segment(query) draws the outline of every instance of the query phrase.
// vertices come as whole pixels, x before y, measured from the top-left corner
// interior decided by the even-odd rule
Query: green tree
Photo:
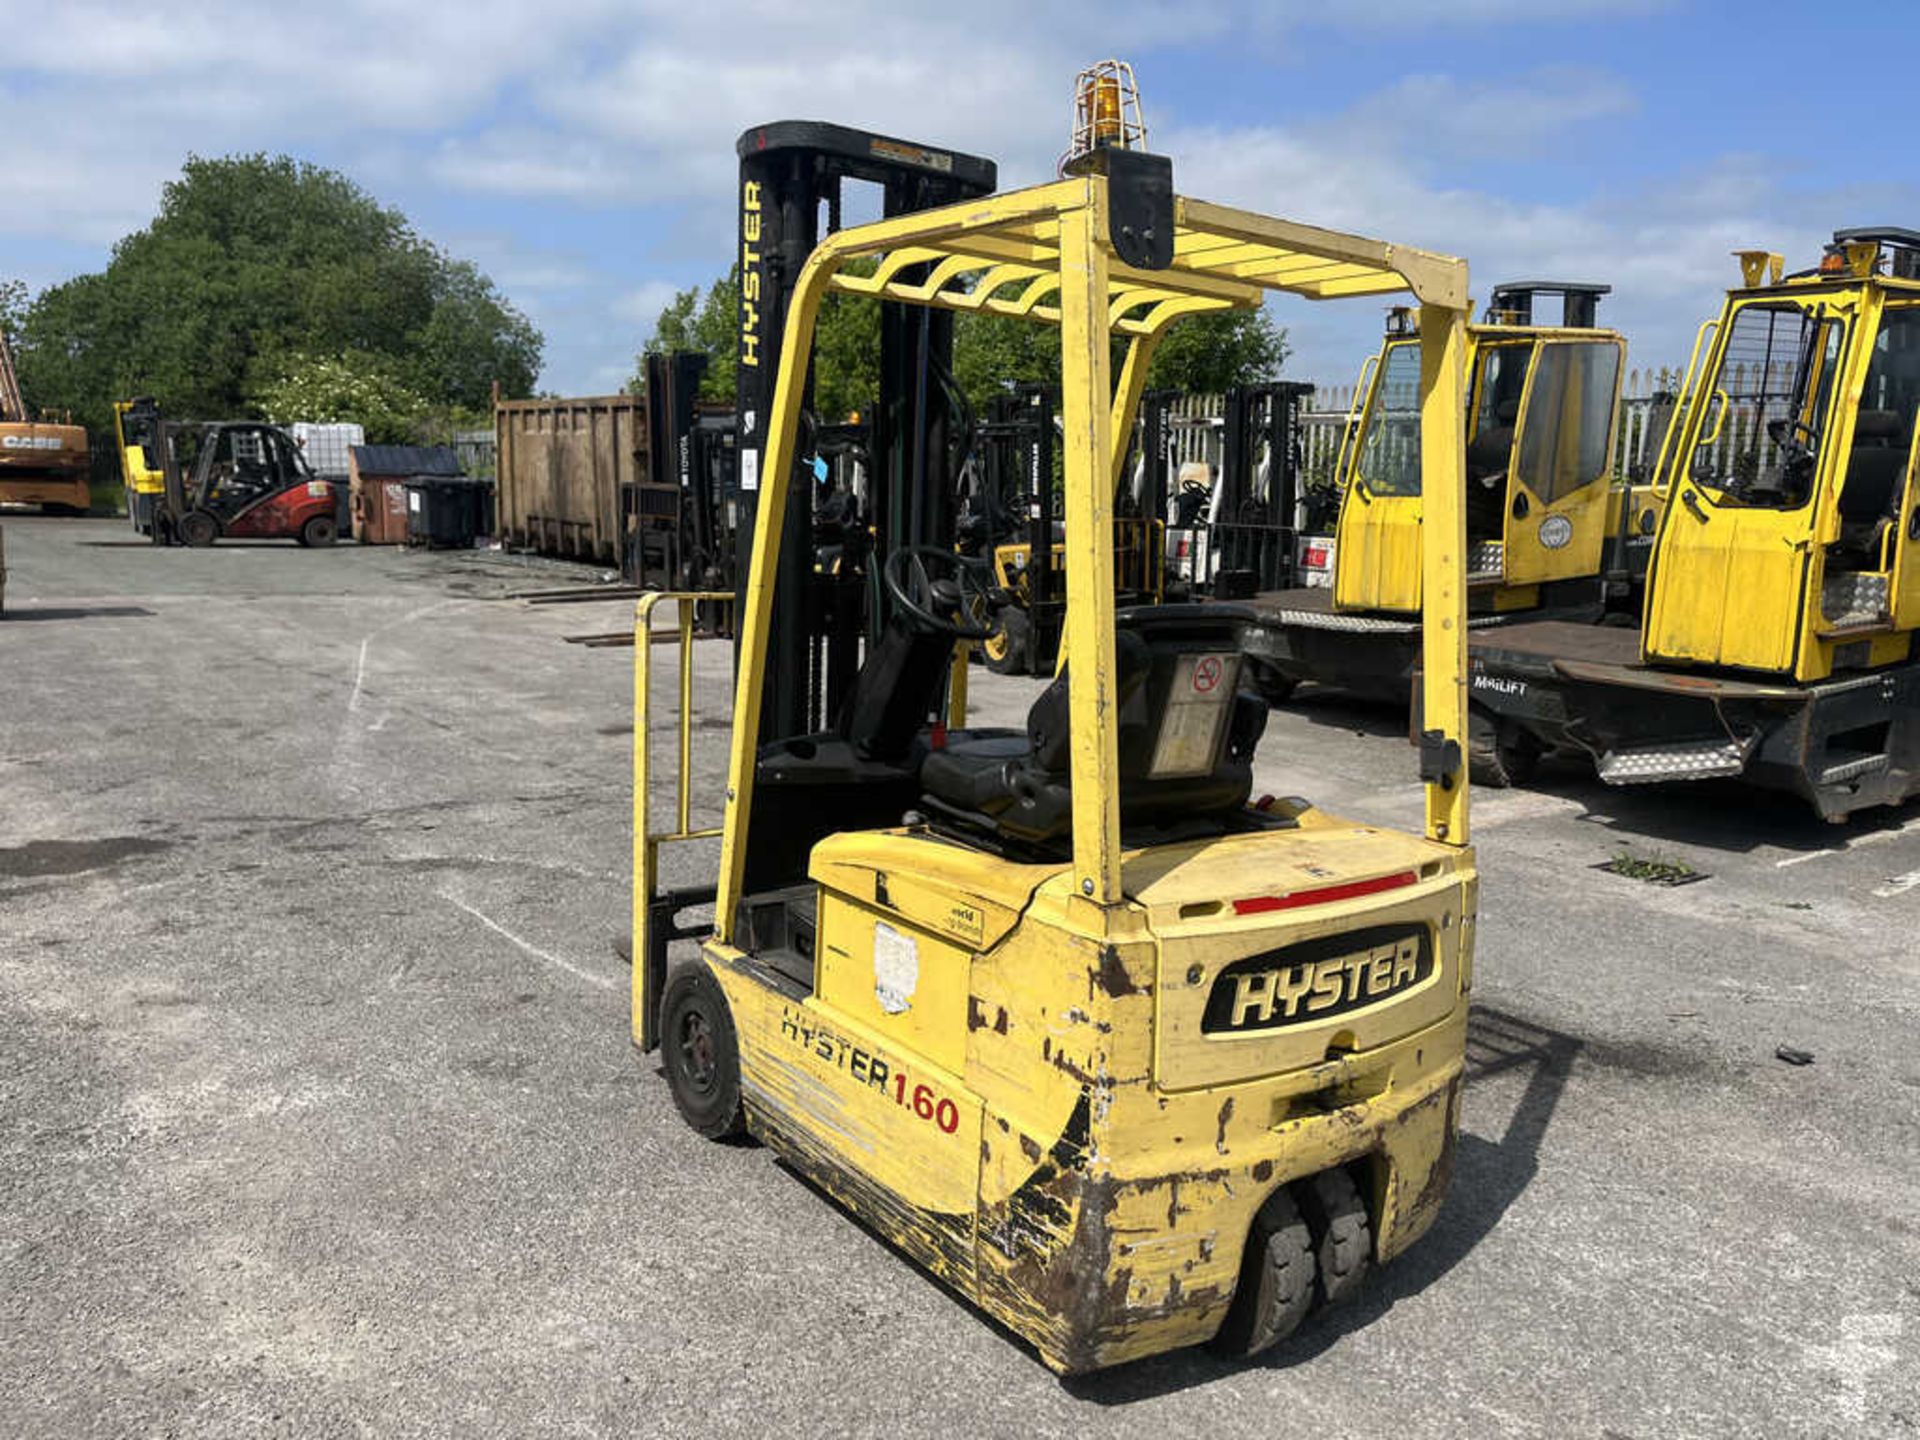
[[[29,292],[24,282],[17,280],[0,280],[0,331],[11,340],[18,332],[27,307]]]
[[[1191,393],[1216,394],[1238,384],[1276,379],[1289,352],[1285,331],[1275,326],[1265,306],[1254,309],[1205,312],[1182,318],[1163,336],[1148,370],[1148,386]]]
[[[1161,341],[1147,375],[1150,387],[1214,394],[1231,386],[1276,377],[1288,353],[1286,337],[1263,308],[1245,311],[1207,312],[1178,320]],[[976,313],[956,316],[953,361],[955,380],[977,410],[1004,387],[1021,382],[1055,382],[1059,376],[1060,346],[1057,328],[1010,316]],[[823,304],[815,338],[815,408],[820,415],[837,417],[872,404],[878,393],[878,299],[835,293]],[[681,292],[661,311],[643,354],[695,350],[710,357],[701,392],[703,399],[732,399],[736,376],[738,268],[703,291],[697,285]],[[639,372],[629,386],[637,392],[643,384]]]
[[[424,397],[409,386],[403,366],[389,358],[361,351],[333,357],[291,356],[282,374],[261,387],[257,397],[266,419],[285,425],[304,418],[326,422],[348,418],[362,425],[369,443],[411,443],[419,440],[422,420],[431,407]]]
[[[485,407],[495,379],[509,396],[530,393],[542,351],[541,335],[478,270],[420,239],[400,212],[381,205],[341,174],[284,157],[191,158],[163,192],[159,214],[149,226],[119,241],[105,270],[51,287],[34,300],[21,325],[21,367],[44,404],[72,409],[90,425],[106,425],[113,400],[145,392],[176,415],[215,418],[261,413],[263,395],[310,357],[377,356],[428,406]]]
[[[709,361],[699,392],[703,399],[732,401],[734,395],[737,355],[738,266],[703,291],[698,285],[679,292],[661,311],[646,342],[630,388],[637,393],[643,388],[645,354],[696,351],[707,354]]]

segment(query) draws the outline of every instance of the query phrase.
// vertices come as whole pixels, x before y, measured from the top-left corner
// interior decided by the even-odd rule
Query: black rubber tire
[[[311,548],[327,547],[334,544],[338,536],[337,521],[331,516],[320,515],[311,517],[301,528],[298,538],[299,544]]]
[[[1275,1191],[1257,1212],[1251,1226],[1239,1282],[1226,1318],[1209,1344],[1214,1353],[1235,1358],[1251,1357],[1290,1335],[1306,1316],[1316,1297],[1315,1260],[1311,1233],[1292,1194],[1284,1187]]]
[[[1249,657],[1246,663],[1247,676],[1255,691],[1271,706],[1282,706],[1288,702],[1297,688],[1299,682],[1260,660]]]
[[[661,1004],[661,1051],[670,1091],[677,1108],[690,1127],[708,1139],[723,1140],[745,1133],[737,1036],[723,990],[703,963],[683,967],[669,980]]]
[[[1301,1204],[1313,1239],[1316,1268],[1316,1292],[1322,1305],[1336,1305],[1352,1296],[1363,1284],[1372,1260],[1372,1238],[1368,1210],[1349,1171],[1337,1167],[1317,1175],[1300,1187]]]
[[[988,669],[995,674],[1024,675],[1030,673],[1031,635],[1031,622],[1026,612],[1014,605],[1004,605],[994,617],[1005,642],[1001,654],[995,655],[983,645],[981,654]]]
[[[193,510],[182,516],[176,526],[177,539],[184,545],[198,548],[212,545],[219,536],[219,524],[212,514],[202,510]]]
[[[1504,789],[1526,784],[1537,774],[1540,751],[1532,736],[1512,723],[1479,709],[1470,708],[1468,720],[1468,747],[1469,773],[1472,784],[1495,789]]]

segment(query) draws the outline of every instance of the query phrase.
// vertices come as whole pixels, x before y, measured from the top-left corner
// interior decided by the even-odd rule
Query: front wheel
[[[337,523],[332,516],[319,515],[309,518],[300,529],[298,540],[301,545],[311,548],[330,546],[335,543],[337,536]]]
[[[1468,720],[1468,752],[1470,781],[1474,784],[1498,790],[1526,784],[1537,774],[1541,748],[1532,735],[1513,722],[1478,709],[1470,709]]]
[[[1281,706],[1287,703],[1296,689],[1299,682],[1266,663],[1256,659],[1249,659],[1248,664],[1249,678],[1256,692],[1271,706]]]
[[[662,1055],[670,1092],[684,1120],[699,1134],[718,1141],[745,1133],[737,1036],[724,993],[704,963],[680,969],[668,983],[662,1002]]]
[[[997,624],[995,632],[982,643],[983,658],[989,670],[997,674],[1022,675],[1030,671],[1031,623],[1027,613],[1012,604],[1000,607],[995,617]]]
[[[213,544],[219,533],[219,524],[212,514],[203,510],[192,510],[182,516],[177,523],[176,532],[181,543],[191,547],[205,547]]]

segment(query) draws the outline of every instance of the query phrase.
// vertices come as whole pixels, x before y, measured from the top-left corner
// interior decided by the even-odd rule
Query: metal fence
[[[1630,369],[1623,382],[1614,449],[1614,474],[1641,484],[1650,478],[1684,376],[1671,366]],[[1354,420],[1355,383],[1317,386],[1301,416],[1302,487],[1334,482],[1348,425]],[[1169,439],[1176,463],[1203,462],[1216,474],[1221,461],[1224,401],[1220,395],[1192,395],[1175,402],[1168,417]],[[1762,417],[1747,415],[1738,402],[1733,407],[1716,448],[1731,452],[1752,441]],[[1728,389],[1735,395],[1767,388],[1743,383],[1736,370]]]

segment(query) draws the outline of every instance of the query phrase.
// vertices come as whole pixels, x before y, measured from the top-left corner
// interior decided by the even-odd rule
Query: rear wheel
[[[677,1108],[690,1126],[705,1137],[718,1140],[744,1134],[737,1037],[725,996],[712,974],[702,964],[683,968],[668,982],[662,1002],[662,1054],[669,1087]]]
[[[303,524],[298,536],[299,543],[310,548],[332,546],[337,538],[337,523],[333,517],[321,515],[312,517]]]
[[[219,525],[214,516],[203,510],[193,510],[181,517],[176,526],[176,532],[180,542],[188,546],[203,547],[213,545],[219,533]]]
[[[1026,674],[1030,671],[1031,623],[1026,612],[1013,605],[1004,605],[997,611],[995,631],[982,645],[984,659],[989,670],[998,674]]]
[[[1254,1218],[1243,1260],[1241,1274],[1227,1317],[1209,1345],[1217,1353],[1237,1358],[1252,1356],[1285,1338],[1297,1328],[1315,1299],[1315,1259],[1312,1234],[1292,1195],[1283,1187],[1268,1198]]]
[[[1337,1168],[1319,1174],[1301,1188],[1301,1201],[1314,1243],[1317,1292],[1322,1304],[1338,1304],[1359,1289],[1370,1267],[1372,1244],[1368,1211],[1348,1170]]]
[[[1248,659],[1248,677],[1256,691],[1270,706],[1285,705],[1296,689],[1299,682],[1259,659]]]
[[[1500,789],[1528,783],[1537,773],[1541,749],[1534,737],[1510,720],[1495,716],[1479,709],[1470,709],[1468,720],[1469,774],[1473,784]]]

